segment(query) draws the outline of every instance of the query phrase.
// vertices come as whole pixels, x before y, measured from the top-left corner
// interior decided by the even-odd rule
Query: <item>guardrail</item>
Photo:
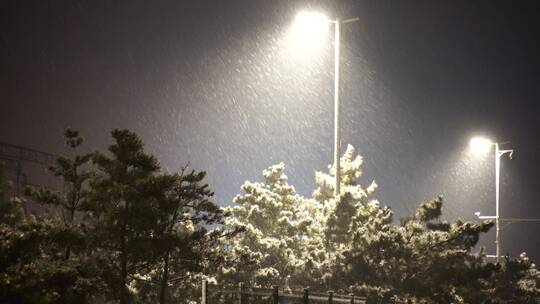
[[[303,291],[293,292],[281,289],[277,286],[270,288],[247,287],[243,283],[239,283],[238,286],[226,286],[209,284],[207,280],[202,280],[202,288],[201,303],[204,304],[293,304],[325,303],[332,304],[365,304],[367,300],[363,297],[358,297],[353,294],[345,295],[341,294],[337,294],[332,291],[325,293],[320,293],[310,292],[309,288],[304,288]]]

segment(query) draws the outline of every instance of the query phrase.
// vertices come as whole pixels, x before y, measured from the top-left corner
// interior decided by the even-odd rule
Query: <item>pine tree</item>
[[[155,289],[139,282],[138,287],[145,291],[144,300],[150,303],[155,302],[158,298],[160,303],[165,303],[168,298],[176,302],[189,297],[189,289],[194,289],[193,283],[198,285],[201,273],[215,270],[221,262],[220,252],[216,251],[220,240],[229,236],[228,232],[219,229],[223,221],[224,214],[222,209],[209,199],[214,195],[203,181],[206,173],[193,171],[187,172],[185,167],[180,174],[161,174],[153,177],[148,189],[153,198],[150,202],[154,206],[148,210],[153,213],[146,216],[150,219],[157,219],[150,235],[147,240],[152,249],[148,258],[151,262],[145,270],[146,281],[159,288]]]
[[[195,289],[193,283],[204,275],[208,275],[224,262],[221,241],[238,233],[238,229],[221,229],[225,215],[221,208],[211,201],[213,194],[204,182],[205,173],[184,170],[179,174],[162,173],[155,157],[144,152],[142,142],[135,133],[125,130],[112,131],[114,142],[109,148],[110,155],[100,152],[80,155],[75,153],[83,142],[77,131],[67,130],[65,135],[71,156],[60,156],[49,171],[63,181],[65,188],[61,191],[46,188],[28,189],[25,193],[48,210],[26,221],[16,216],[16,208],[5,195],[7,182],[0,177],[0,210],[7,211],[0,215],[5,222],[0,223],[0,303],[82,303],[118,300],[122,303],[135,302],[163,303],[173,300],[177,302],[194,296]]]
[[[219,230],[223,217],[223,212],[220,207],[209,200],[213,194],[203,182],[206,173],[192,171],[179,174],[169,174],[161,172],[156,158],[144,152],[142,142],[136,134],[127,130],[113,130],[112,135],[114,142],[109,148],[110,156],[99,152],[95,152],[92,159],[98,170],[90,182],[89,209],[94,215],[97,228],[93,231],[103,250],[108,251],[115,261],[119,273],[118,298],[122,304],[136,301],[157,301],[164,303],[169,299],[176,299],[187,296],[183,287],[191,287],[191,281],[212,266],[216,267],[220,264],[218,240],[228,236],[228,232]],[[168,286],[174,286],[176,290],[170,291]],[[148,285],[159,286],[154,288]]]
[[[17,224],[24,220],[24,214],[20,199],[17,197],[12,197],[10,194],[11,186],[5,174],[4,169],[4,164],[0,161],[0,224],[3,224],[12,226]]]
[[[486,297],[490,299],[493,303],[515,304],[519,303],[530,304],[536,304],[540,303],[540,273],[537,269],[535,264],[528,258],[526,253],[522,253],[520,256],[515,258],[505,257],[502,263],[491,272],[489,278],[483,281]]]
[[[403,295],[407,298],[429,299],[445,302],[457,301],[460,297],[458,293],[464,282],[456,273],[469,278],[468,284],[473,284],[486,273],[482,258],[469,253],[476,244],[480,234],[488,231],[492,223],[476,223],[457,221],[451,224],[439,220],[442,213],[442,198],[438,197],[421,205],[415,215],[402,221],[401,225],[394,224],[392,211],[372,198],[377,185],[374,181],[366,189],[357,182],[362,173],[362,158],[355,154],[354,148],[350,144],[341,160],[342,192],[336,201],[332,195],[335,170],[330,166],[330,175],[317,172],[316,181],[319,186],[315,191],[313,197],[322,205],[325,223],[325,239],[327,258],[324,268],[328,275],[324,278],[327,288],[345,291],[352,290],[377,298],[388,298],[394,295]]]
[[[83,224],[76,220],[76,215],[80,210],[80,204],[84,199],[83,185],[89,176],[87,171],[79,171],[89,159],[88,154],[71,158],[60,156],[49,171],[62,179],[66,187],[66,191],[58,191],[46,188],[26,189],[25,194],[48,208],[50,212],[31,216],[28,220],[18,221],[16,225],[2,226],[0,250],[0,269],[2,274],[0,300],[8,302],[63,303],[85,303],[102,295],[102,291],[106,289],[102,277],[103,270],[106,269],[103,259],[98,259],[87,251],[86,240],[87,236]],[[67,130],[65,134],[67,144],[74,149],[83,142],[77,131]]]
[[[102,248],[111,252],[119,271],[119,284],[114,288],[118,290],[118,297],[121,304],[130,303],[133,299],[133,295],[129,290],[129,285],[141,264],[145,260],[141,258],[149,249],[144,240],[149,234],[155,219],[148,216],[152,214],[150,200],[152,199],[145,190],[151,182],[153,174],[158,173],[159,167],[157,160],[143,151],[143,144],[136,134],[127,130],[113,130],[112,135],[114,142],[109,148],[110,156],[100,152],[94,152],[92,160],[98,170],[97,175],[89,182],[91,187],[89,209],[96,217],[98,223],[93,233],[100,241]]]
[[[283,164],[273,166],[263,172],[265,183],[246,183],[241,187],[245,193],[234,198],[236,205],[228,209],[233,215],[227,222],[246,226],[247,232],[228,244],[230,258],[243,266],[229,269],[228,279],[266,286],[287,281],[294,288],[308,286],[321,291],[331,289],[346,293],[351,291],[368,297],[369,304],[399,300],[416,303],[539,303],[539,273],[525,255],[517,259],[506,259],[501,265],[487,261],[484,252],[472,253],[480,236],[494,226],[492,222],[468,222],[460,220],[449,222],[442,220],[443,200],[440,196],[421,204],[414,214],[396,223],[391,210],[373,198],[377,186],[375,182],[364,188],[358,182],[362,174],[362,158],[356,154],[353,147],[349,145],[341,160],[342,192],[336,200],[333,194],[335,170],[329,165],[329,173],[316,172],[317,188],[309,200],[296,194],[283,173]]]
[[[85,235],[85,225],[77,219],[77,215],[83,210],[83,206],[87,197],[86,184],[93,173],[84,167],[87,167],[91,157],[90,153],[79,155],[75,154],[77,150],[83,142],[83,138],[79,134],[79,132],[68,128],[64,134],[66,145],[71,149],[70,154],[74,154],[71,158],[66,156],[59,156],[49,170],[53,175],[61,179],[65,189],[62,191],[55,190],[43,187],[37,189],[29,188],[25,190],[25,194],[30,197],[36,202],[47,207],[52,207],[53,212],[58,212],[59,227],[62,231],[65,250],[65,260],[69,260],[73,246],[83,246]]]
[[[377,185],[373,182],[365,189],[358,184],[362,162],[360,156],[354,156],[354,148],[350,145],[341,160],[342,173],[342,192],[337,201],[332,197],[334,168],[330,166],[330,175],[317,173],[316,179],[319,186],[312,196],[322,205],[325,222],[325,238],[327,259],[323,266],[327,275],[323,278],[328,288],[346,292],[351,290],[365,295],[374,302],[395,298],[418,303],[538,303],[538,271],[526,258],[510,259],[499,265],[489,262],[482,252],[476,254],[471,251],[477,243],[481,234],[486,232],[493,226],[493,222],[466,222],[459,219],[451,223],[441,220],[443,204],[443,199],[439,196],[420,205],[415,214],[410,217],[402,219],[400,224],[394,223],[392,211],[371,198]],[[496,295],[500,295],[501,300],[496,300]],[[512,298],[521,300],[511,302]]]
[[[310,276],[303,276],[305,271],[315,267],[307,261],[310,254],[316,255],[317,251],[314,245],[318,243],[318,238],[313,238],[312,229],[313,219],[309,210],[310,201],[306,200],[297,194],[294,188],[288,184],[283,164],[277,164],[263,171],[264,182],[260,183],[247,182],[242,185],[243,194],[235,197],[234,201],[236,205],[226,209],[232,216],[225,221],[226,227],[245,227],[245,232],[232,239],[226,243],[232,263],[232,267],[222,269],[222,280],[233,282],[241,281],[260,286],[267,286],[285,282],[290,285],[297,285],[301,281],[309,280]]]

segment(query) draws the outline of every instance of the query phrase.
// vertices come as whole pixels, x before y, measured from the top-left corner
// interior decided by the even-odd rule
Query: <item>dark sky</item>
[[[0,140],[54,153],[63,152],[62,130],[69,126],[81,130],[87,141],[87,149],[104,148],[110,141],[111,128],[128,128],[137,132],[167,170],[177,170],[189,161],[195,169],[204,170],[220,204],[230,204],[244,180],[260,180],[263,168],[284,161],[290,181],[301,194],[309,195],[314,187],[314,170],[324,170],[332,160],[333,135],[332,38],[326,36],[327,46],[317,55],[293,58],[284,50],[286,33],[296,13],[304,9],[318,10],[330,16],[359,17],[361,21],[344,26],[342,40],[343,144],[352,143],[365,158],[363,184],[375,179],[379,186],[377,198],[394,209],[398,217],[407,215],[419,203],[440,193],[444,195],[446,217],[472,219],[476,210],[488,215],[494,213],[494,175],[493,156],[473,160],[466,152],[469,138],[480,133],[498,141],[512,141],[506,147],[515,149],[516,160],[502,160],[501,187],[501,215],[506,218],[540,218],[540,122],[540,38],[540,11],[534,1],[277,1],[2,1],[0,13]],[[527,250],[537,261],[540,257],[540,223],[513,223],[503,229],[503,252],[516,254]],[[493,233],[481,241],[492,252]]]

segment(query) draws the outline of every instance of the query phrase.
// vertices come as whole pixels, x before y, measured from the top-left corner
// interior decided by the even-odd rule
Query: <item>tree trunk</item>
[[[160,304],[165,304],[166,293],[167,289],[168,281],[169,268],[168,270],[169,264],[169,253],[167,253],[165,257],[162,280],[161,284],[160,299]]]
[[[69,222],[70,227],[68,228],[72,229],[73,227],[74,218],[75,208],[72,203],[72,205],[70,211],[70,224]],[[69,260],[70,256],[70,246],[69,243],[66,249],[65,255],[65,259],[66,261]]]
[[[120,263],[121,271],[121,285],[120,304],[125,304],[129,303],[129,293],[127,289],[127,255],[126,240],[125,233],[126,229],[126,225],[124,225],[122,232],[121,241]]]
[[[165,304],[166,300],[165,301],[168,282],[169,271],[170,255],[170,251],[167,251],[164,261],[163,273],[161,285],[160,296],[160,304]],[[174,212],[171,224],[168,229],[165,229],[170,233],[172,233],[174,225],[176,221],[178,213],[178,207]]]

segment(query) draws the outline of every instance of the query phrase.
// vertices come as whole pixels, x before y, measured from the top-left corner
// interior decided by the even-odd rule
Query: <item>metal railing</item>
[[[358,297],[353,294],[345,295],[341,294],[337,294],[331,291],[324,293],[320,293],[310,292],[309,288],[305,288],[301,291],[289,291],[281,289],[277,286],[270,288],[247,287],[243,283],[239,283],[238,286],[227,286],[210,284],[205,280],[202,281],[201,303],[205,304],[293,304],[326,303],[331,304],[335,303],[340,304],[366,304],[366,299],[362,297]]]

